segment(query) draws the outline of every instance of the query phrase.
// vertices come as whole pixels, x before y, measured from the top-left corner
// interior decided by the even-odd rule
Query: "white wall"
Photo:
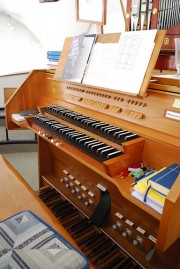
[[[39,3],[39,0],[1,0],[0,3],[0,66],[0,76],[20,72],[29,71],[33,69],[46,67],[46,50],[61,50],[64,42],[65,37],[77,35],[86,32],[89,28],[90,24],[80,22],[76,22],[75,11],[75,0],[61,0],[57,2]],[[104,27],[104,33],[115,32],[119,32],[124,30],[124,23],[119,0],[107,0],[107,23]],[[3,92],[0,82],[0,107],[3,107]],[[90,28],[90,32],[96,33],[96,28],[93,24]],[[8,83],[9,75],[7,78],[7,87],[9,87]],[[124,5],[126,8],[126,0],[124,0]]]

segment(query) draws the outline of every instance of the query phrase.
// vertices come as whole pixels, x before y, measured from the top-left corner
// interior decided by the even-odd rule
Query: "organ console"
[[[38,146],[40,197],[66,229],[92,263],[95,268],[135,268],[167,269],[174,268],[180,268],[179,252],[180,248],[180,220],[178,216],[180,207],[180,180],[176,181],[167,197],[166,197],[162,215],[133,197],[131,193],[133,180],[128,175],[121,177],[122,172],[129,167],[142,163],[157,170],[173,163],[180,164],[180,127],[179,123],[180,115],[180,81],[174,78],[154,76],[149,82],[144,96],[132,95],[98,87],[60,80],[60,76],[69,50],[72,39],[67,38],[64,46],[59,64],[55,73],[49,70],[33,70],[25,81],[15,92],[6,104],[6,123],[8,129],[28,128],[37,134]],[[25,110],[35,110],[38,109],[38,114],[25,117],[25,121],[19,122],[12,118],[12,114]]]

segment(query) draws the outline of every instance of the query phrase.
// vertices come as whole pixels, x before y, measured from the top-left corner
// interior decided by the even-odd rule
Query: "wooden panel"
[[[18,88],[4,88],[4,103],[6,103],[16,90]]]
[[[1,207],[0,222],[7,218],[13,215],[25,210],[29,210],[38,216],[56,230],[70,242],[77,247],[74,241],[60,224],[57,220],[45,205],[31,188],[11,165],[4,157],[0,155],[0,182],[1,186],[0,191],[0,199]]]
[[[163,213],[159,230],[158,238],[157,243],[157,247],[162,250],[166,250],[170,245],[180,237],[180,218],[178,217],[180,210],[180,197],[179,193],[180,183],[180,175],[179,175],[172,187],[171,191],[169,193],[165,202],[165,209],[166,209]]]

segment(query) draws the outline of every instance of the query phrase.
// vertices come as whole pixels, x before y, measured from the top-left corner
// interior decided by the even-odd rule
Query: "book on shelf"
[[[47,68],[50,69],[56,69],[58,65],[58,61],[48,61],[47,64]]]
[[[150,175],[144,177],[135,184],[131,193],[131,195],[142,202],[156,211],[161,214],[162,214],[165,201],[165,196],[155,190],[151,188],[148,188],[147,184],[147,180],[157,173],[158,172],[152,171]]]
[[[47,56],[60,56],[61,52],[62,51],[56,51],[50,50],[52,51],[47,51]]]
[[[59,61],[60,55],[55,55],[51,56],[47,56],[47,59],[50,61]]]
[[[47,51],[47,68],[51,69],[55,69],[57,68],[61,53],[61,51]]]
[[[163,194],[163,195],[167,195],[169,192],[176,179],[180,173],[180,165],[174,163],[174,164],[171,165],[167,167],[165,167],[159,171],[153,176],[148,179],[147,182],[147,186],[149,186],[153,189]]]

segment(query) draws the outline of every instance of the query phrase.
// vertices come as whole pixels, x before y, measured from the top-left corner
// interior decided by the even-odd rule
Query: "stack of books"
[[[180,173],[180,165],[176,164],[173,164],[167,167],[164,167],[158,171],[153,171],[148,175],[144,177],[134,185],[132,192],[131,191],[132,196],[143,202],[143,203],[152,208],[159,213],[162,214],[165,201],[166,197],[168,194],[176,179]]]
[[[47,63],[48,67],[52,69],[56,69],[57,66],[60,58],[61,52],[62,51],[54,51],[50,50],[52,51],[47,51]]]

